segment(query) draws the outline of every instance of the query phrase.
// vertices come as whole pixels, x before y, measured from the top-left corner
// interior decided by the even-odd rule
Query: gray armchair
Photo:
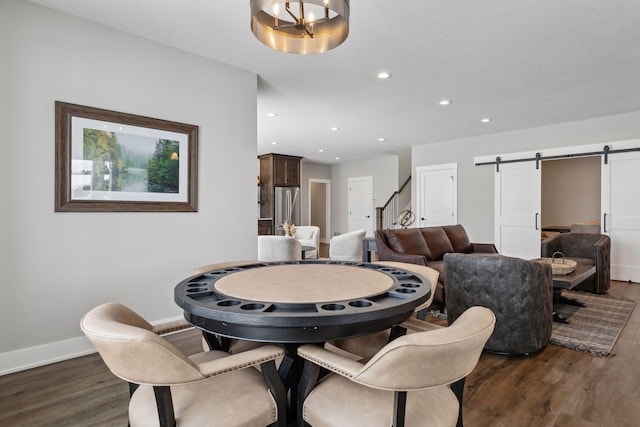
[[[547,239],[541,243],[541,257],[551,257],[556,252],[560,252],[566,257],[574,259],[581,264],[596,265],[596,274],[576,287],[576,289],[601,294],[607,293],[610,286],[610,250],[611,244],[609,236],[600,234],[584,233],[572,233],[562,233]]]
[[[464,311],[473,306],[481,306],[489,308],[496,316],[495,330],[485,346],[485,350],[505,354],[530,354],[546,346],[551,335],[553,314],[553,286],[550,264],[497,255],[473,254],[455,254],[451,253],[444,256],[445,271],[447,272],[447,283],[446,302],[448,323],[452,324]]]

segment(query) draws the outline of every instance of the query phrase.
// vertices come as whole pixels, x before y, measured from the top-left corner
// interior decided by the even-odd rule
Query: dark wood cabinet
[[[273,220],[271,219],[259,219],[258,222],[258,235],[269,235],[273,234]]]
[[[258,156],[260,173],[259,194],[260,214],[260,218],[258,222],[258,234],[275,234],[275,224],[273,224],[274,214],[274,207],[275,187],[300,187],[300,167],[301,157],[270,153]],[[267,233],[267,228],[271,231]]]
[[[274,155],[273,160],[273,186],[300,186],[300,158],[296,157],[279,155]]]

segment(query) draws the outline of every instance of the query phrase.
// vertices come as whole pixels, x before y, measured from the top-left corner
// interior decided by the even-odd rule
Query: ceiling
[[[640,1],[636,0],[351,0],[350,34],[345,43],[328,53],[308,55],[286,54],[269,49],[254,38],[249,25],[249,0],[31,0],[32,2],[256,73],[258,79],[258,154],[274,152],[301,156],[320,163],[333,163],[373,157],[409,146],[617,114],[640,110]],[[377,73],[384,70],[393,74],[389,80],[378,80]],[[449,106],[438,105],[445,98],[453,101]],[[271,111],[279,115],[273,119],[266,116]],[[479,121],[486,117],[493,119],[488,124]]]

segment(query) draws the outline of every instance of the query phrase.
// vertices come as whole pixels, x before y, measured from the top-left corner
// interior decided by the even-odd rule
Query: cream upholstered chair
[[[314,250],[310,250],[305,253],[305,259],[318,259],[318,251],[320,240],[320,228],[316,226],[296,226],[295,238],[299,240],[302,246],[310,246],[315,248]]]
[[[328,349],[336,347],[364,359],[370,358],[395,337],[400,334],[404,334],[407,329],[411,331],[415,328],[407,325],[408,321],[391,329],[385,330],[364,336],[332,341],[326,345]],[[399,262],[387,261],[380,261],[375,264],[398,268],[413,272],[427,279],[431,285],[431,295],[429,299],[415,309],[415,314],[419,319],[424,320],[426,314],[426,310],[431,304],[435,294],[435,290],[439,275],[438,271],[426,266]],[[419,322],[420,330],[435,329],[439,329],[440,326],[424,322]]]
[[[172,344],[155,334],[151,325],[133,311],[121,304],[107,303],[90,310],[81,320],[81,328],[98,350],[104,361],[112,373],[130,383],[129,421],[131,426],[177,425],[186,426],[285,426],[285,392],[275,367],[275,359],[283,355],[281,347],[269,345],[231,356],[221,351],[204,352],[188,357]],[[260,367],[260,371],[251,367]]]
[[[338,261],[350,261],[361,262],[362,260],[363,240],[366,234],[366,230],[358,230],[335,236],[330,239],[329,250],[330,259]]]
[[[261,235],[257,237],[258,239],[258,260],[265,262],[290,261],[300,260],[302,255],[302,245],[298,240],[292,237],[288,236]]]
[[[231,268],[246,265],[261,263],[261,261],[255,260],[246,260],[242,261],[234,261],[219,263],[209,264],[199,267],[198,267],[193,270],[193,274],[200,274],[205,273],[212,270],[216,270],[226,268]]]
[[[299,347],[298,354],[305,359],[304,374],[312,379],[311,384],[301,384],[301,392],[304,399],[299,416],[312,427],[347,426],[455,426],[458,420],[459,410],[459,401],[449,385],[467,376],[476,366],[485,343],[493,331],[495,317],[491,311],[483,307],[472,307],[447,328],[410,334],[398,338],[386,345],[366,363],[355,361],[317,346],[308,344]],[[332,373],[314,385],[313,379],[318,377],[320,366]]]

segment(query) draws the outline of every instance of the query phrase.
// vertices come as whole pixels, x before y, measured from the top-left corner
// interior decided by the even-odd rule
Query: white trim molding
[[[91,354],[96,352],[95,348],[85,336],[77,337],[45,344],[3,353],[0,354],[0,376],[5,375],[62,361]],[[153,326],[163,324],[183,319],[182,315],[171,318],[153,322]]]

